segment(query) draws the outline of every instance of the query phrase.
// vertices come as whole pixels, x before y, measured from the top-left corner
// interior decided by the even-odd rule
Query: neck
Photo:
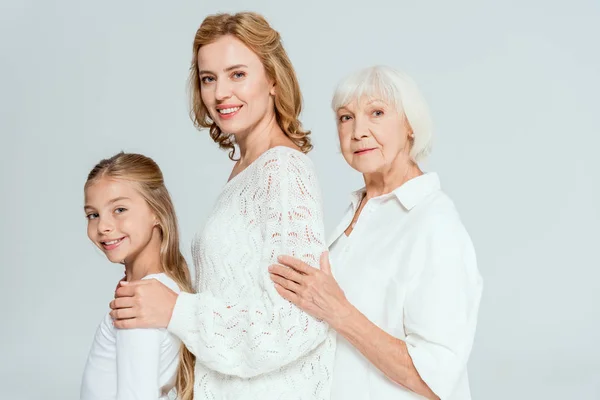
[[[240,158],[239,163],[243,165],[247,165],[251,163],[267,150],[276,145],[282,143],[282,139],[286,139],[286,136],[276,121],[275,113],[272,113],[263,119],[246,134],[235,135],[236,142],[240,150]]]
[[[148,275],[163,272],[160,256],[160,244],[161,246],[160,234],[158,228],[154,228],[152,236],[149,243],[136,255],[130,259],[125,260],[125,272],[127,281],[132,281],[139,280]]]
[[[399,165],[395,163],[385,170],[372,173],[364,174],[364,177],[366,189],[366,196],[365,194],[366,200],[389,193],[401,186],[408,181],[423,174],[419,167],[412,161],[402,163]]]

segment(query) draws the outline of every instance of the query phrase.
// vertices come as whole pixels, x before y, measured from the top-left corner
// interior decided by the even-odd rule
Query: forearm
[[[421,378],[412,361],[405,342],[387,333],[373,323],[357,309],[350,305],[350,309],[346,317],[332,325],[335,330],[366,357],[370,362],[392,381],[412,391],[429,399],[439,399]]]
[[[281,299],[274,304],[263,303],[259,298],[241,304],[238,300],[229,302],[214,297],[209,293],[202,293],[191,295],[185,293],[180,295],[168,329],[182,340],[186,346],[196,357],[196,361],[211,369],[223,374],[249,378],[278,369],[298,359],[312,350],[326,338],[328,327],[324,322],[318,321]]]

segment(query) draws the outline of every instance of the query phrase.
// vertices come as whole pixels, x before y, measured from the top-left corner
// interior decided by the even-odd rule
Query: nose
[[[113,231],[114,227],[114,225],[111,219],[109,218],[104,218],[98,217],[99,220],[97,225],[97,229],[99,234],[107,234]]]
[[[216,100],[221,101],[225,100],[231,97],[231,90],[232,92],[231,84],[228,79],[221,79],[216,82],[215,94]]]
[[[353,128],[352,137],[355,140],[360,140],[364,138],[369,136],[369,128],[368,123],[365,119],[360,116],[356,116],[354,120]]]

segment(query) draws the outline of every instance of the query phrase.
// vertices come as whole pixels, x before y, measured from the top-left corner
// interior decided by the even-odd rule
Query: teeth
[[[218,112],[221,114],[229,114],[237,111],[242,107],[233,107],[235,108],[219,109],[218,108]]]
[[[111,241],[108,242],[104,242],[105,245],[112,245],[117,243],[121,240],[119,239]]]

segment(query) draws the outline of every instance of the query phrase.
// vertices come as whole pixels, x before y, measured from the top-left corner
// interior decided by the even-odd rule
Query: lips
[[[355,151],[354,154],[360,155],[365,154],[369,152],[370,152],[376,148],[369,148],[367,149],[363,149]]]
[[[230,114],[237,111],[242,107],[240,106],[236,106],[238,107],[234,107],[223,109],[217,109],[217,110],[220,114],[227,115],[225,114]]]
[[[216,110],[219,115],[222,119],[226,119],[231,118],[237,114],[242,107],[241,105],[231,105],[227,104],[229,105],[221,105],[216,108]]]
[[[126,237],[120,237],[122,238],[108,240],[100,242],[105,250],[109,251],[114,249],[118,247],[122,242],[125,238]]]

